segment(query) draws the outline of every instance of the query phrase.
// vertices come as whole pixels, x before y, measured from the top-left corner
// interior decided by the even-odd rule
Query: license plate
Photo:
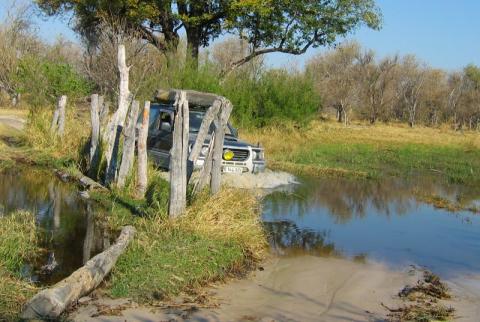
[[[223,172],[226,173],[234,173],[239,174],[243,173],[243,168],[239,167],[231,166],[224,166],[223,168]]]

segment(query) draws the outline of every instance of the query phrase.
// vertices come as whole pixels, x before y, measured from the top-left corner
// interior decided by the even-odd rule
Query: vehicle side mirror
[[[161,124],[160,131],[171,132],[172,130],[171,124],[168,122],[162,122]]]

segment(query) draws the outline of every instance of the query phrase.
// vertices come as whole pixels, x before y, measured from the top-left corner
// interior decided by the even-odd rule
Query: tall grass
[[[225,190],[211,200],[205,195],[193,202],[186,215],[177,221],[169,221],[162,216],[132,217],[121,204],[115,204],[108,210],[111,214],[106,217],[111,228],[116,229],[126,224],[133,224],[137,229],[137,235],[125,254],[118,261],[107,284],[110,294],[115,297],[129,296],[139,301],[147,301],[171,297],[183,291],[192,291],[207,283],[222,279],[237,272],[241,272],[263,257],[266,244],[266,239],[260,222],[258,201],[246,191]]]
[[[0,321],[13,321],[17,319],[23,304],[38,290],[28,282],[21,280],[20,276],[21,268],[27,261],[32,259],[39,252],[34,214],[27,212],[19,211],[0,218]]]

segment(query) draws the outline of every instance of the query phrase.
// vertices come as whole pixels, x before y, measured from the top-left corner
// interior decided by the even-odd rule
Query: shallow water
[[[446,277],[472,273],[480,273],[480,216],[466,212],[448,212],[417,201],[414,196],[416,191],[436,194],[452,200],[462,200],[469,204],[478,204],[480,197],[479,191],[464,186],[443,184],[433,178],[419,178],[407,180],[390,178],[376,181],[370,180],[353,180],[337,178],[325,178],[316,180],[304,180],[302,184],[287,192],[277,192],[265,197],[263,219],[271,237],[272,248],[280,255],[301,255],[306,253],[322,256],[334,256],[350,258],[361,261],[374,260],[384,262],[393,267],[403,267],[410,264],[424,266]]]
[[[7,216],[14,211],[23,209],[34,213],[41,237],[41,247],[45,249],[36,262],[25,266],[24,271],[25,276],[42,284],[49,284],[54,283],[62,279],[84,264],[87,260],[104,249],[110,242],[109,238],[94,220],[96,209],[94,205],[82,199],[78,194],[78,190],[74,185],[65,183],[56,178],[50,171],[30,170],[9,170],[0,172],[0,216]]]

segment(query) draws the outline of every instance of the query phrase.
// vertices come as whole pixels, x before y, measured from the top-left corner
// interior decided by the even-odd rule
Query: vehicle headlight
[[[226,149],[225,151],[224,149],[223,158],[224,160],[228,161],[232,160],[234,156],[234,152],[228,149]]]
[[[209,146],[205,146],[203,147],[202,148],[200,153],[202,157],[203,155],[204,157],[207,156],[209,148],[207,147]]]
[[[253,150],[252,153],[252,159],[258,161],[260,160],[264,160],[264,151],[262,150]]]

